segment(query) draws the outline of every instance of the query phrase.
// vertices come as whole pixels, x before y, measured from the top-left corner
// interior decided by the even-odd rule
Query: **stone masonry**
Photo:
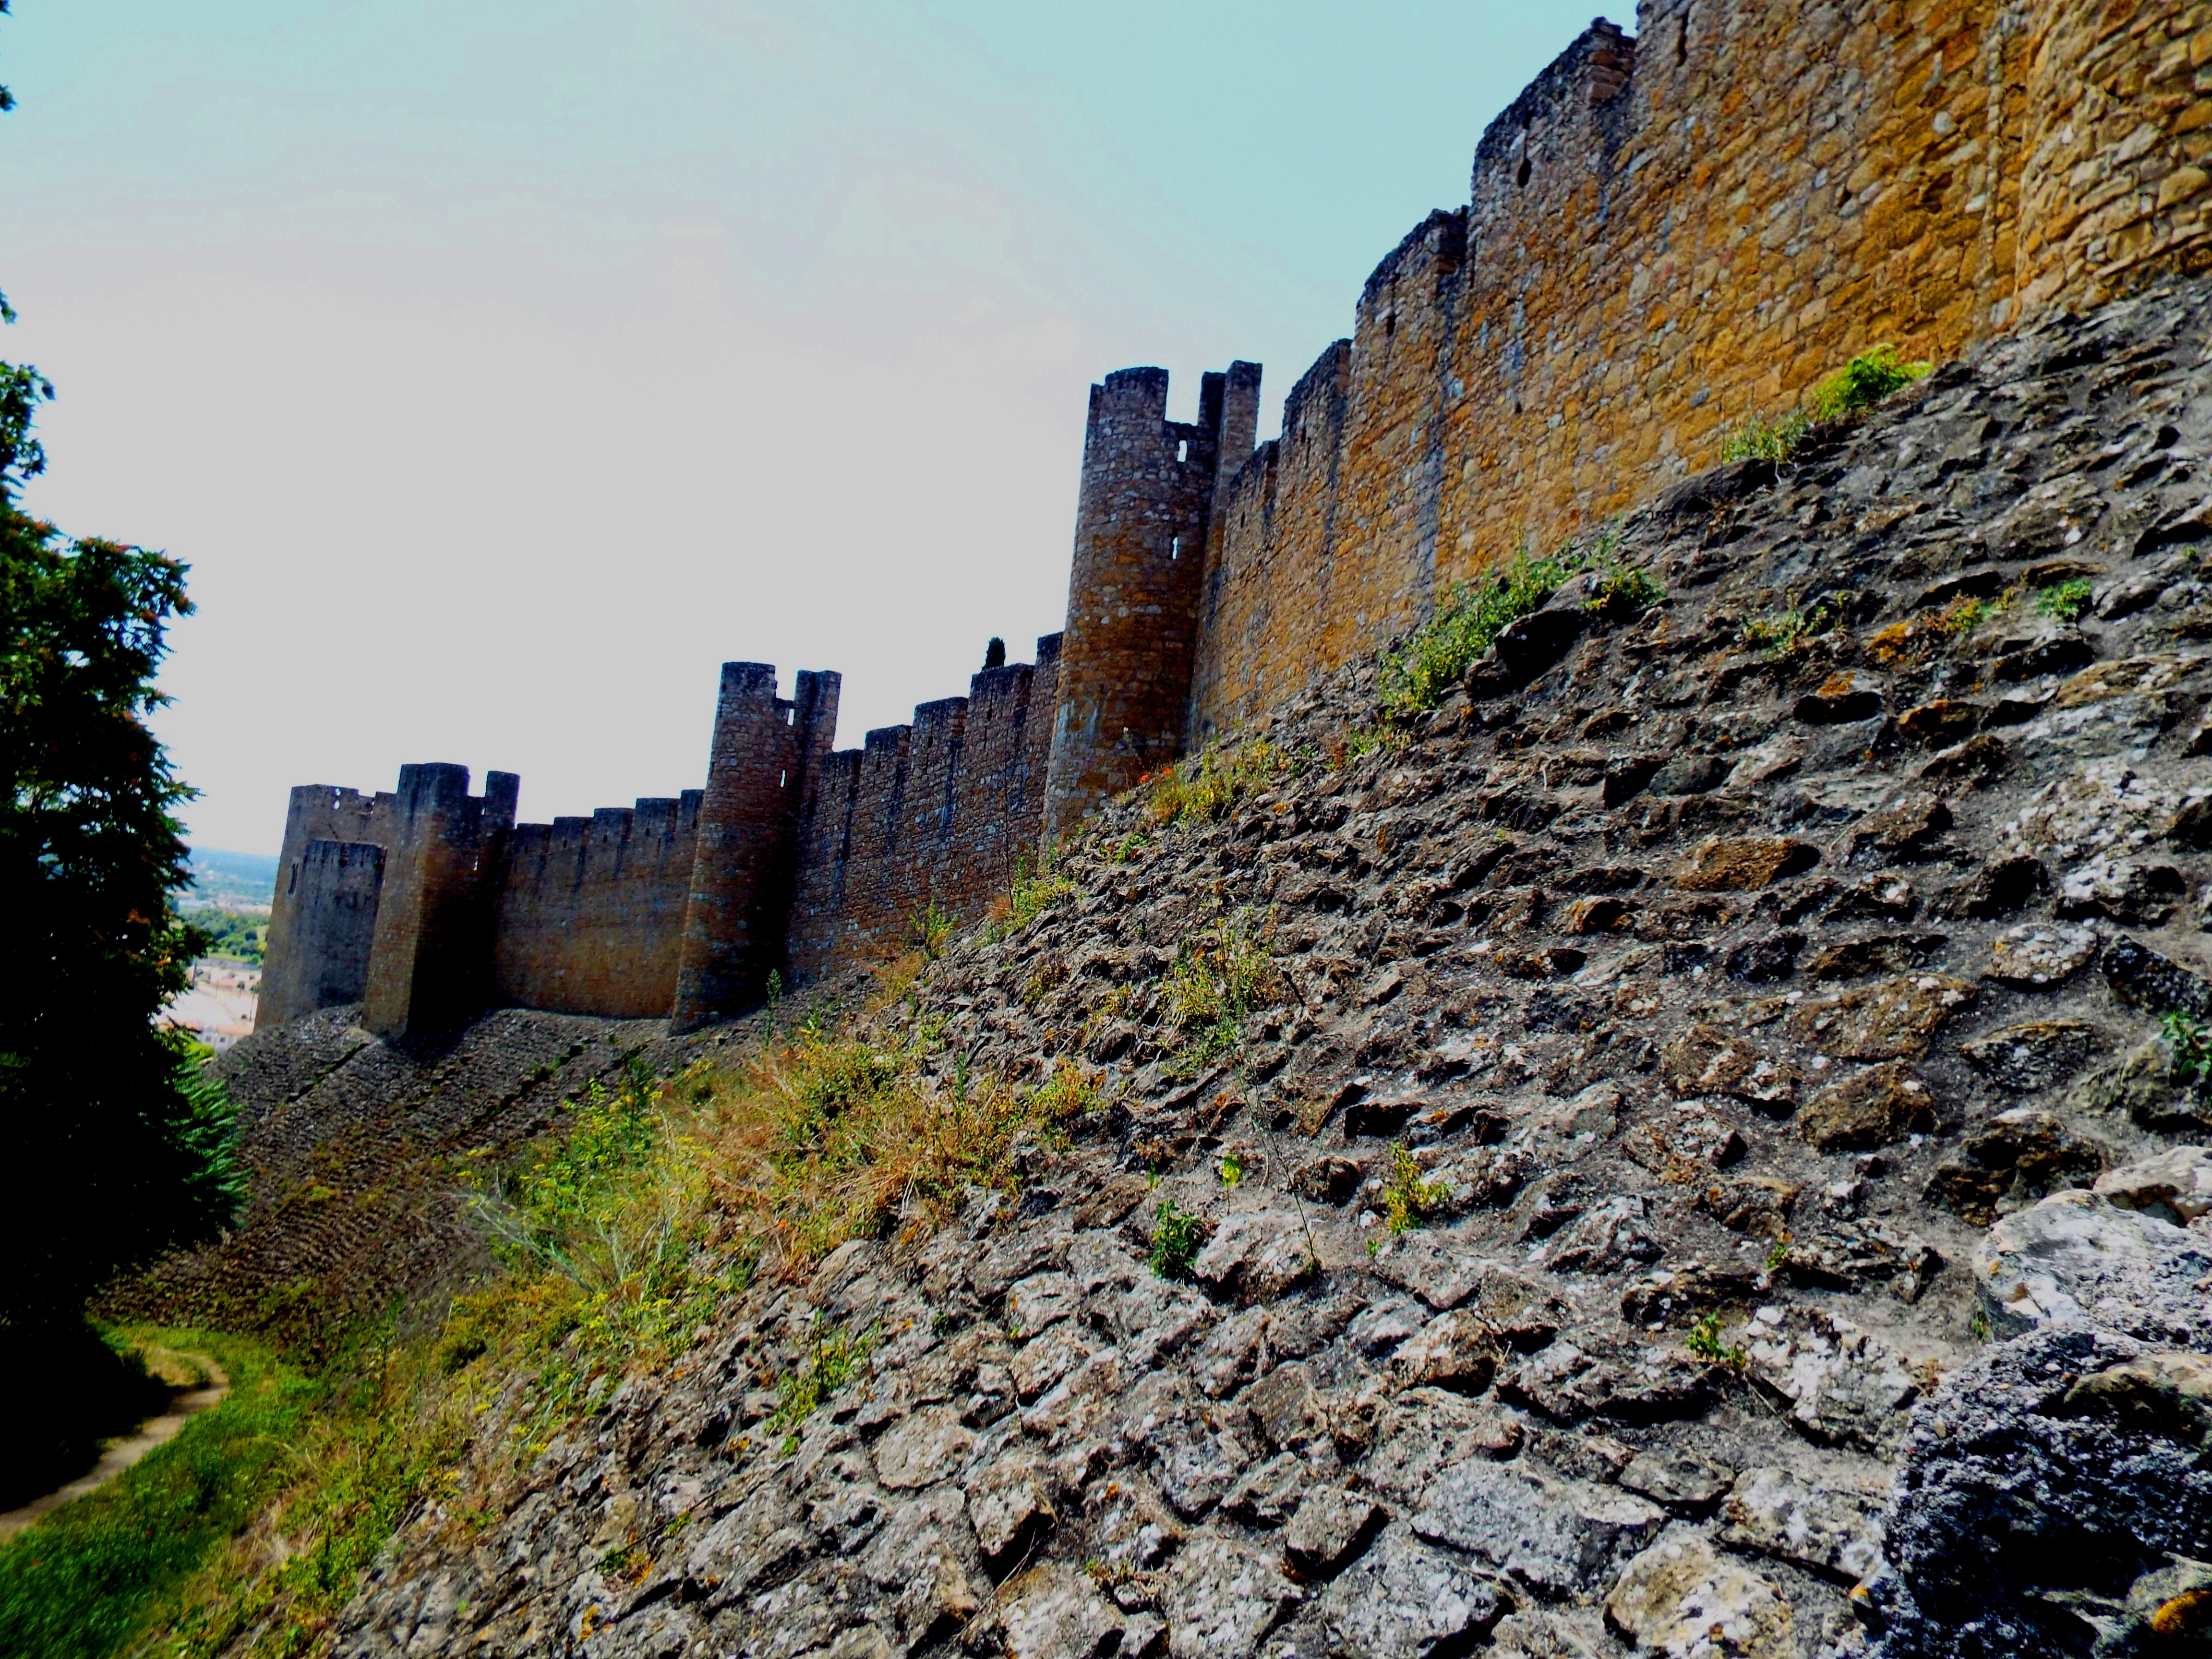
[[[727,665],[704,791],[552,826],[513,828],[514,781],[495,773],[479,799],[459,767],[408,767],[392,796],[314,787],[293,792],[262,1004],[267,1025],[361,998],[371,1028],[386,1036],[453,1024],[488,1003],[707,1024],[757,1002],[772,972],[804,981],[880,957],[928,906],[972,916],[1032,853],[1040,859],[1112,794],[1192,748],[1280,713],[1310,684],[1419,624],[1449,592],[1524,544],[1543,545],[1624,510],[1715,460],[1729,427],[1790,406],[1812,383],[1876,342],[1938,361],[2027,323],[2212,263],[2212,6],[2173,0],[1845,0],[1809,9],[1760,0],[1645,0],[1633,38],[1601,18],[1488,127],[1475,149],[1468,205],[1431,213],[1375,270],[1346,337],[1329,345],[1287,398],[1280,437],[1255,449],[1261,368],[1245,362],[1203,380],[1195,422],[1170,422],[1164,370],[1125,368],[1092,388],[1065,626],[1028,665],[989,668],[957,697],[833,755],[837,676],[806,673],[787,703],[766,665]]]

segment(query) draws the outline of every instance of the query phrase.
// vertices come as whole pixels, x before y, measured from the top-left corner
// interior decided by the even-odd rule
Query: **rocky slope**
[[[2033,330],[1936,374],[1782,471],[1748,462],[1695,477],[1623,525],[1617,555],[1664,583],[1664,602],[1630,620],[1592,619],[1585,584],[1521,623],[1407,743],[1376,745],[1374,669],[1310,692],[1263,735],[1281,758],[1224,817],[1161,827],[1126,801],[1062,863],[1075,891],[1005,942],[960,941],[927,981],[944,1066],[1034,1080],[1062,1058],[1103,1073],[1113,1105],[1023,1151],[1018,1194],[973,1193],[951,1225],[920,1246],[849,1243],[808,1279],[749,1292],[667,1374],[634,1376],[532,1466],[504,1516],[471,1531],[439,1509],[415,1516],[347,1616],[341,1652],[396,1654],[1197,1656],[2199,1652],[2212,1623],[2212,1233],[2206,1098],[2159,1017],[2212,1011],[2200,931],[2212,868],[2212,592],[2197,563],[2212,535],[2212,292],[2192,285]],[[1238,955],[1259,1005],[1216,1060],[1168,1012],[1177,959]],[[870,1363],[784,1440],[770,1390],[830,1332],[874,1336]],[[1164,1204],[1203,1220],[1187,1278],[1152,1270]]]

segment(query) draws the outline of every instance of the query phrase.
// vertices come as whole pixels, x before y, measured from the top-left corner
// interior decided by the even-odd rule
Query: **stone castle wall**
[[[331,854],[319,854],[311,873],[308,855],[311,846],[324,842],[375,848],[378,886],[392,840],[392,793],[365,795],[349,788],[310,784],[292,788],[272,903],[258,1002],[258,1018],[264,1026],[281,1024],[337,1001],[359,1000],[366,988],[368,944],[349,937],[353,932],[340,911],[358,907],[334,890]],[[351,986],[351,997],[331,995],[333,987]]]
[[[1431,216],[1379,266],[1358,301],[1352,337],[1330,346],[1293,395],[1283,431],[1231,480],[1209,551],[1190,723],[1194,738],[1232,728],[1277,706],[1321,671],[1383,643],[1428,614],[1439,595],[1531,541],[1544,547],[1718,459],[1726,429],[1752,413],[1776,413],[1853,354],[1886,340],[1918,358],[1948,358],[2028,311],[2105,299],[2144,266],[2185,267],[2203,255],[2212,111],[2197,90],[2212,48],[2212,10],[2150,0],[1935,4],[1856,0],[1801,9],[1760,0],[1646,0],[1635,40],[1600,21],[1492,125],[1476,149],[1468,208]]]
[[[588,817],[559,817],[551,825],[518,824],[510,839],[492,944],[495,1002],[507,1006],[625,1018],[664,1018],[673,1005],[686,902],[690,890],[702,792],[693,789],[677,799],[640,799],[633,808],[601,808]]]
[[[513,827],[514,780],[493,773],[480,799],[459,767],[408,767],[394,794],[295,789],[271,927],[262,1016],[271,1024],[359,996],[372,1029],[397,1033],[457,1018],[489,1000],[559,1011],[671,1018],[684,1030],[752,1006],[774,973],[804,981],[896,951],[930,905],[973,921],[1018,870],[1116,793],[1188,749],[1269,715],[1332,668],[1404,634],[1451,591],[1525,545],[1548,546],[1718,459],[1727,429],[1753,414],[1778,414],[1848,358],[1879,342],[1939,359],[2029,316],[2100,301],[2149,274],[2212,264],[2212,6],[2172,0],[1836,0],[1808,9],[1763,0],[1644,0],[1634,39],[1600,19],[1488,127],[1474,151],[1468,204],[1430,214],[1378,266],[1358,297],[1350,337],[1331,343],[1288,394],[1279,437],[1255,449],[1261,371],[1248,362],[1204,377],[1195,422],[1169,422],[1164,370],[1125,368],[1091,388],[1064,633],[1041,641],[1036,665],[988,669],[955,697],[833,754],[839,677],[805,672],[786,702],[768,665],[726,664],[704,790],[551,825]]]
[[[921,706],[910,725],[869,732],[862,748],[830,756],[801,819],[797,891],[790,918],[788,957],[793,977],[806,981],[883,955],[905,942],[911,918],[931,907],[972,920],[1013,879],[1022,858],[1036,859],[1040,843],[1061,638],[1054,635],[1038,641],[1036,663],[987,669],[972,678],[969,696]]]

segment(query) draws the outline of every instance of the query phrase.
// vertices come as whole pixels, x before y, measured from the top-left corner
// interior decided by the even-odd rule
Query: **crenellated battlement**
[[[1039,639],[1034,662],[982,670],[971,678],[969,696],[917,706],[911,724],[868,732],[862,749],[828,756],[802,822],[797,893],[792,908],[787,951],[793,976],[802,981],[892,952],[906,944],[912,917],[932,907],[971,918],[1012,879],[1020,859],[1036,856],[1040,841],[1060,635]]]
[[[1377,264],[1353,303],[1350,334],[1328,344],[1288,392],[1279,438],[1257,446],[1261,368],[1244,361],[1202,377],[1194,422],[1170,422],[1164,368],[1120,368],[1091,387],[1063,632],[1039,640],[1034,663],[985,667],[968,688],[834,753],[839,676],[803,672],[786,701],[768,664],[725,664],[703,789],[544,825],[514,826],[514,780],[493,773],[479,799],[459,767],[408,767],[387,795],[313,785],[292,792],[262,998],[270,1023],[358,998],[380,1032],[422,1030],[488,999],[580,1012],[672,1015],[685,1029],[750,1006],[775,971],[801,981],[883,956],[931,905],[973,920],[1018,869],[1146,773],[1284,708],[1316,678],[1419,625],[1449,592],[1525,544],[1550,545],[1715,462],[1732,424],[1778,410],[1874,343],[1938,359],[2051,307],[2089,305],[2159,274],[2212,269],[2212,133],[2199,93],[2212,27],[2168,0],[1968,0],[1937,15],[1887,0],[1842,0],[1810,10],[1765,0],[1644,0],[1635,36],[1600,18],[1486,127],[1474,147],[1466,204],[1430,212]]]

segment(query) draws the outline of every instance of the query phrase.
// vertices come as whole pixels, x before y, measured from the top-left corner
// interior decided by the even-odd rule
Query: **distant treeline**
[[[204,955],[224,957],[258,965],[263,962],[268,927],[268,919],[207,908],[186,907],[179,911],[182,921],[202,931],[211,940]]]

